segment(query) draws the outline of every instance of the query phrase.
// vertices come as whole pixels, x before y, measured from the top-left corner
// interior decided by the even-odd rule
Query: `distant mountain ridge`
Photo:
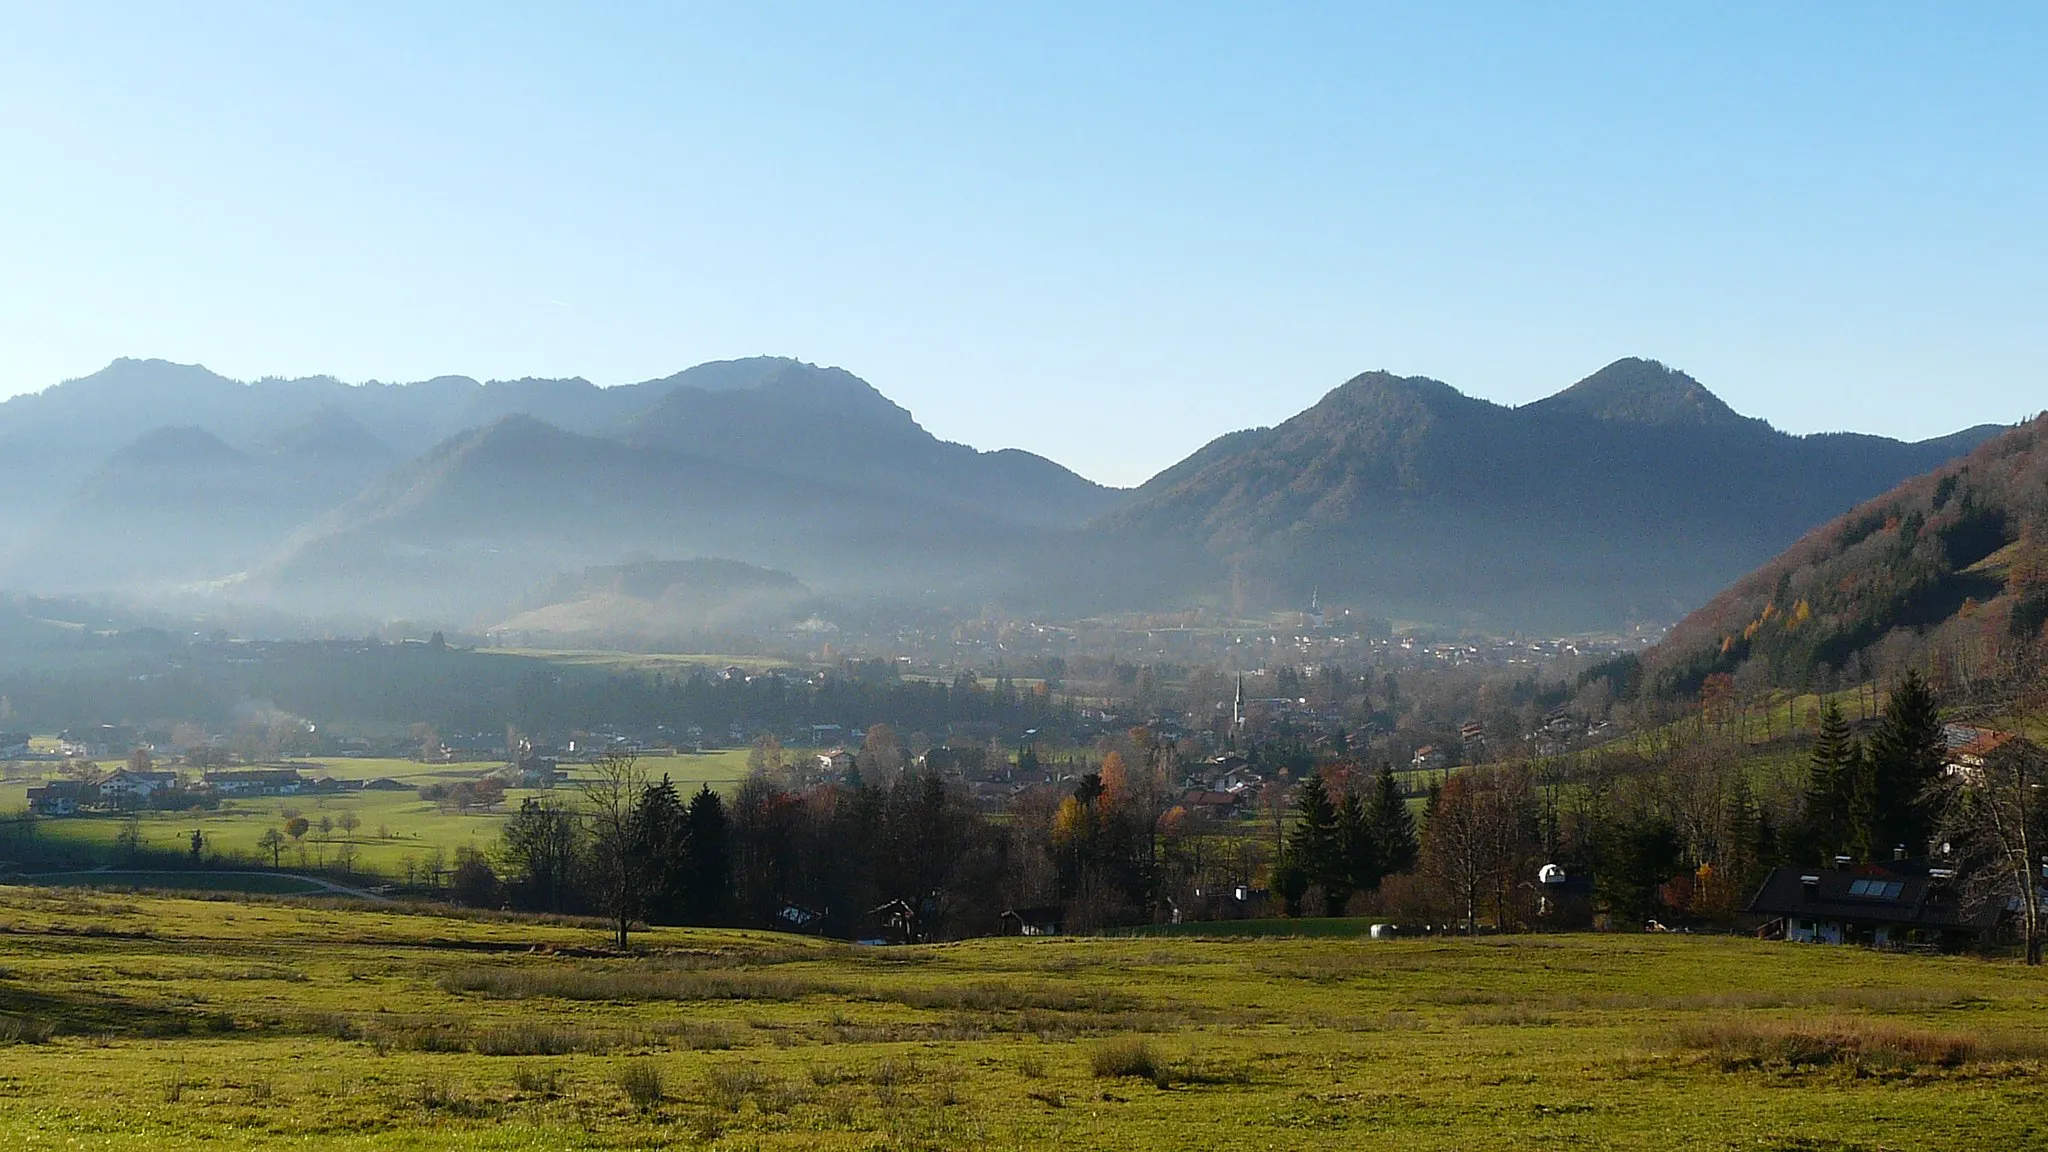
[[[575,488],[602,475],[604,491],[635,487],[610,465],[634,457],[671,487],[626,501],[649,526],[748,475],[753,487],[704,512],[745,540],[778,518],[813,532],[818,509],[837,508],[834,527],[865,523],[872,513],[839,489],[873,490],[914,520],[922,503],[965,508],[1001,524],[1073,527],[1110,505],[1119,495],[1038,457],[1014,450],[988,453],[934,439],[907,413],[853,374],[777,356],[703,364],[659,380],[603,389],[579,379],[490,382],[445,376],[411,385],[343,385],[329,377],[237,383],[196,367],[133,360],[1,405],[0,526],[51,545],[6,567],[7,583],[97,589],[215,579],[256,568],[286,572],[325,533],[361,540],[365,523],[393,523],[410,508],[460,538],[464,522],[487,523],[512,492],[540,502],[568,501],[570,527],[586,529],[605,520],[572,507],[599,494]],[[633,539],[629,527],[615,526],[603,544],[670,552],[676,541]],[[787,514],[754,498],[767,492],[815,505]],[[727,511],[752,506],[758,523],[735,524]],[[363,573],[365,601],[382,601],[373,574]],[[463,483],[479,471],[494,478],[488,486]],[[430,492],[450,505],[427,513]],[[422,597],[418,603],[446,607],[446,598]]]
[[[1227,579],[1272,603],[1304,602],[1312,588],[1400,616],[1562,630],[1675,617],[1821,520],[1992,435],[1995,428],[1976,429],[1918,446],[1871,436],[1794,437],[1734,412],[1696,381],[1651,360],[1620,360],[1555,396],[1514,409],[1470,397],[1437,380],[1372,372],[1355,377],[1297,416],[1277,426],[1220,439],[1148,483],[1096,528],[1135,540],[1197,540],[1212,562],[1211,587]]]
[[[67,592],[202,586],[273,609],[477,620],[513,604],[549,577],[640,556],[659,564],[711,557],[788,573],[822,595],[894,596],[1072,612],[1230,601],[1252,610],[1303,601],[1311,590],[1398,617],[1552,630],[1674,618],[1827,516],[1978,444],[1993,430],[1975,429],[1916,445],[1856,434],[1792,437],[1735,412],[1692,378],[1651,360],[1622,359],[1544,401],[1504,408],[1429,378],[1365,372],[1281,425],[1226,434],[1129,492],[1105,488],[1028,451],[984,451],[936,439],[911,414],[853,373],[778,356],[706,363],[660,379],[602,389],[580,378],[347,385],[328,377],[238,383],[193,366],[131,360],[0,406],[0,525],[35,544],[0,571],[0,586]]]

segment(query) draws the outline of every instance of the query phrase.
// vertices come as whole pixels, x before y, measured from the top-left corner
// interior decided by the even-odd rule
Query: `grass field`
[[[505,818],[530,792],[513,789],[494,810],[461,812],[421,800],[418,786],[476,779],[496,764],[432,765],[411,760],[319,759],[305,774],[357,780],[392,778],[414,789],[231,799],[214,812],[140,812],[137,832],[141,847],[152,854],[185,855],[194,830],[202,834],[204,855],[268,865],[273,861],[257,845],[265,830],[283,827],[286,810],[296,811],[315,826],[304,839],[288,843],[276,863],[292,868],[329,869],[339,868],[344,842],[354,849],[351,871],[371,879],[403,878],[409,857],[417,867],[438,852],[445,864],[460,846],[491,847]],[[729,790],[747,774],[745,749],[703,754],[645,757],[638,763],[655,780],[667,774],[685,795],[708,782],[715,790]],[[79,863],[118,861],[115,843],[126,821],[120,816],[79,816],[38,822],[35,834],[55,843],[75,846]],[[0,813],[22,811],[30,780],[0,781]],[[340,827],[343,813],[353,813],[360,825],[350,834]],[[576,767],[570,765],[571,780],[562,789],[564,796],[573,795]]]
[[[562,666],[600,668],[609,670],[686,675],[699,670],[714,672],[730,667],[738,667],[750,673],[762,673],[789,665],[789,661],[761,656],[691,653],[638,653],[615,650],[536,649],[535,648],[478,648],[479,653],[541,660]]]
[[[636,956],[607,956],[594,925],[0,887],[0,1041],[0,1147],[193,1149],[286,1146],[357,1149],[723,1148],[1486,1149],[2023,1149],[2048,1143],[2048,990],[2039,974],[2008,964],[1708,938],[1588,936],[1370,942],[1353,939],[1038,939],[876,950],[761,934],[666,929],[641,936]]]

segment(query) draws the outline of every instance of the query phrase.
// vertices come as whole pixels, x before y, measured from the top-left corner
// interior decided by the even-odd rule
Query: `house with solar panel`
[[[1751,913],[1768,919],[1757,935],[1803,943],[1860,944],[1880,948],[1920,948],[1957,950],[1974,946],[1997,929],[2009,909],[2001,902],[1966,899],[1950,869],[1933,866],[1926,860],[1899,859],[1887,862],[1844,866],[1828,869],[1783,867],[1772,870],[1748,908]]]

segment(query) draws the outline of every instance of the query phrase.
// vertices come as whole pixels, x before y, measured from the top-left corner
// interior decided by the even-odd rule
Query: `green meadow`
[[[638,935],[631,955],[610,954],[597,925],[362,906],[208,900],[6,886],[0,905],[0,1148],[261,1148],[1175,1149],[2016,1149],[2048,1145],[2048,994],[2040,973],[2002,962],[1676,936],[1538,936],[1464,940],[1052,938],[877,949],[759,933],[664,929]]]
[[[288,840],[274,862],[281,867],[338,873],[346,859],[349,873],[370,882],[405,878],[409,861],[416,869],[437,858],[445,864],[460,847],[492,848],[505,816],[536,791],[511,790],[497,807],[465,811],[420,799],[418,787],[478,779],[497,764],[427,765],[416,761],[336,758],[292,763],[318,765],[302,772],[351,780],[393,779],[407,786],[404,791],[361,791],[227,799],[215,810],[136,813],[137,854],[118,844],[128,820],[119,815],[87,815],[39,820],[34,834],[49,842],[76,847],[78,865],[125,864],[127,855],[144,854],[152,857],[188,855],[194,831],[202,836],[202,857],[210,861],[272,866],[272,854],[258,843],[267,830],[284,828],[290,812],[306,818],[311,827],[304,837]],[[746,749],[710,753],[644,757],[640,762],[652,779],[668,775],[685,794],[704,784],[726,791],[746,777]],[[24,811],[31,778],[0,781],[0,812]],[[557,789],[566,798],[574,796],[577,766],[570,765],[570,779]],[[345,829],[344,813],[353,815],[357,827]]]

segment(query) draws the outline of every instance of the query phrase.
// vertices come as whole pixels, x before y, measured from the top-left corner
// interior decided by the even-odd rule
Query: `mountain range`
[[[1692,378],[1649,360],[1621,360],[1546,400],[1513,409],[1466,396],[1440,381],[1375,372],[1354,378],[1284,424],[1227,434],[1133,490],[1107,489],[1028,451],[981,451],[933,437],[910,414],[853,373],[781,357],[707,363],[655,381],[601,388],[579,379],[345,385],[329,377],[237,383],[194,366],[124,359],[93,375],[0,403],[0,528],[24,543],[0,571],[0,586],[47,593],[207,596],[295,612],[476,622],[535,612],[534,591],[568,574],[620,564],[716,558],[776,571],[815,595],[1065,612],[1229,602],[1250,612],[1323,596],[1401,618],[1559,631],[1675,618],[1839,511],[1969,450],[1999,430],[1985,427],[1915,444],[1862,435],[1790,436],[1734,412]]]
[[[1512,408],[1470,397],[1439,381],[1374,372],[1357,376],[1282,425],[1224,436],[1145,484],[1100,526],[1142,541],[1198,541],[1216,564],[1268,601],[1305,602],[1316,588],[1342,602],[1368,603],[1384,614],[1428,621],[1459,615],[1477,622],[1572,631],[1604,622],[1673,620],[1813,527],[1904,478],[1940,465],[1999,431],[1985,426],[1916,444],[1850,433],[1794,437],[1736,413],[1691,377],[1653,361],[1624,358],[1545,400]]]

